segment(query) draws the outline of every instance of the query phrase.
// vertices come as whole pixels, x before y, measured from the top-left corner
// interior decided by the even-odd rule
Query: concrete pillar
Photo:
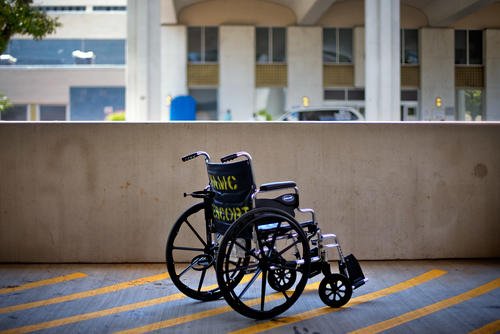
[[[500,121],[500,29],[487,29],[485,32],[485,87],[486,94],[485,119],[489,121]]]
[[[160,0],[140,1],[142,0],[127,0],[127,58],[126,81],[126,116],[128,121],[136,121],[159,120],[160,116],[161,103],[160,84],[161,77],[159,69],[161,60],[160,55],[161,25],[160,21],[161,9],[161,5]]]
[[[170,110],[169,99],[181,95],[187,95],[188,91],[187,84],[187,30],[185,26],[175,25],[161,26],[161,112],[160,119],[165,121],[170,119]]]
[[[251,26],[220,26],[219,31],[220,56],[219,63],[219,109],[218,111],[219,119],[223,119],[226,110],[230,109],[232,114],[232,119],[247,121],[251,118],[254,111],[255,77],[255,27]]]
[[[446,119],[446,114],[454,115],[455,105],[455,77],[454,54],[454,29],[426,28],[420,29],[420,57],[421,63],[420,67],[421,101],[420,99],[422,120],[441,120]],[[442,104],[441,108],[436,106],[436,100],[437,96],[441,98]]]
[[[365,27],[366,31],[365,44],[366,45],[365,72],[366,87],[365,91],[366,111],[366,119],[369,121],[396,121],[400,120],[400,5],[399,0],[371,0],[365,2]]]
[[[323,99],[323,80],[322,57],[322,31],[321,27],[289,27],[287,30],[287,43],[288,85],[286,97],[286,106],[288,109],[293,107],[302,105],[302,98],[307,95],[311,106],[317,106],[322,105]]]
[[[365,84],[365,27],[355,27],[353,30],[353,52],[354,56],[353,60],[354,62],[354,87],[364,88]]]

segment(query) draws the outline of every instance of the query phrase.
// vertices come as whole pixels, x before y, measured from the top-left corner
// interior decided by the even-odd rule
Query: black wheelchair
[[[185,194],[203,200],[185,211],[175,223],[168,237],[166,248],[166,263],[171,280],[180,291],[191,298],[203,301],[215,300],[223,297],[232,308],[244,316],[256,319],[274,318],[292,306],[304,290],[308,279],[323,272],[324,276],[319,285],[318,292],[321,299],[328,306],[339,307],[349,302],[353,290],[367,282],[358,262],[353,255],[344,256],[335,234],[321,234],[313,209],[299,209],[299,193],[296,183],[292,181],[267,183],[257,187],[254,182],[251,156],[245,152],[234,153],[221,158],[221,163],[212,162],[208,153],[200,151],[184,156],[181,161],[187,161],[200,156],[204,156],[208,175],[209,183],[203,190]],[[339,273],[332,273],[327,257],[329,248],[337,248]],[[298,222],[295,217],[299,211],[303,215],[311,216],[310,220]]]

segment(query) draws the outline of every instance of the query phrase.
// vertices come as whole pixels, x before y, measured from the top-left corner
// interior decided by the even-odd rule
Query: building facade
[[[48,1],[35,0],[33,5],[53,16],[58,16],[61,25],[54,34],[47,36],[42,41],[35,41],[27,36],[13,36],[0,64],[0,93],[5,94],[13,105],[10,110],[0,115],[1,120],[58,121],[85,121],[104,120],[107,115],[125,109],[126,31],[126,0],[100,1],[96,0]]]
[[[500,120],[500,1],[484,0],[451,1],[443,0],[336,0],[151,0],[105,1],[66,1],[46,0],[35,3],[63,20],[63,28],[45,40],[79,39],[82,52],[94,51],[95,55],[92,65],[72,57],[73,64],[24,64],[14,51],[17,38],[12,43],[11,56],[19,60],[16,64],[0,66],[0,91],[7,95],[15,105],[26,109],[26,119],[43,120],[46,106],[64,106],[67,120],[98,120],[126,105],[126,118],[131,121],[166,121],[170,119],[170,103],[176,97],[190,95],[196,99],[197,120],[224,120],[230,110],[232,120],[254,120],[255,114],[266,113],[276,118],[286,110],[305,104],[312,106],[353,106],[368,120],[391,121],[448,120]],[[103,58],[114,59],[120,57],[99,55],[103,45],[124,45],[123,63],[99,63]],[[85,8],[61,13],[61,6],[69,4]],[[85,101],[99,101],[89,110],[85,109]],[[105,41],[100,46],[95,40]]]

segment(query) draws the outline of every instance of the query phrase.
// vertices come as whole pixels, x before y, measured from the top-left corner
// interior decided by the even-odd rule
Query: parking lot
[[[262,332],[303,334],[324,333],[375,333],[379,332],[402,333],[498,333],[500,329],[500,260],[442,260],[436,261],[366,261],[361,263],[369,282],[353,292],[351,302],[339,309],[325,307],[317,293],[317,284],[322,275],[310,280],[299,300],[281,316],[270,321],[257,321],[246,318],[235,312],[222,300],[211,302],[199,302],[183,296],[170,281],[163,264],[84,264],[0,264],[0,333],[21,333],[39,331],[45,333],[100,333],[123,332],[214,333],[255,333]]]

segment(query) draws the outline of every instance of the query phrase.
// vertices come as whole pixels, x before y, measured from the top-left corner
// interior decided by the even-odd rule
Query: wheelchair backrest
[[[217,232],[224,233],[231,224],[246,212],[252,209],[252,195],[256,190],[251,167],[251,163],[248,159],[235,162],[227,163],[217,163],[207,162],[207,169],[210,187],[214,195],[212,206],[212,212]]]

